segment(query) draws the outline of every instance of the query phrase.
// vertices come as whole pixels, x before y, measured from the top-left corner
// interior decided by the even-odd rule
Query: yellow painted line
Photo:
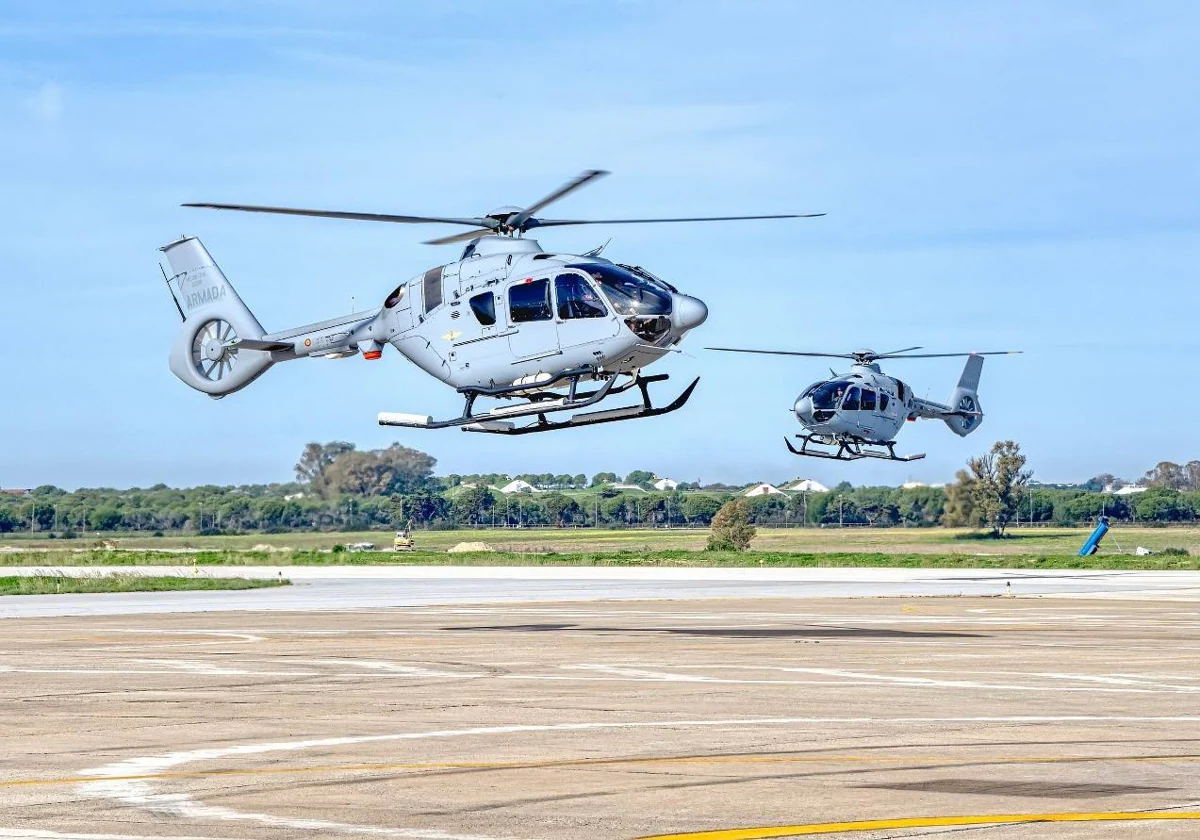
[[[980,815],[905,818],[806,824],[783,826],[741,828],[648,836],[640,840],[753,840],[898,829],[1039,823],[1157,821],[1177,821],[1200,820],[1200,812],[1092,812],[1088,813],[1055,813],[1033,814]]]
[[[656,764],[813,764],[959,764],[964,762],[994,764],[1049,764],[1117,762],[1124,763],[1191,763],[1200,761],[1200,755],[1187,755],[1101,756],[1009,756],[973,757],[969,755],[952,757],[914,755],[906,756],[842,755],[810,756],[769,755],[656,756],[615,758],[589,758],[540,761],[531,760],[357,763],[306,765],[287,767],[238,768],[99,776],[70,776],[0,780],[0,788],[48,786],[115,781],[140,781],[352,772],[411,771],[415,772],[454,769],[501,770],[579,768]]]

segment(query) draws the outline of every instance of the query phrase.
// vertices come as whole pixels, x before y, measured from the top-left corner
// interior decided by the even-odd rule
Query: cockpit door
[[[555,322],[558,328],[559,344],[564,349],[598,342],[617,335],[620,329],[620,322],[607,305],[603,297],[581,272],[565,271],[556,275],[553,282]]]
[[[509,333],[509,344],[514,362],[530,360],[560,354],[558,327],[554,317],[550,276],[523,278],[505,287],[505,294]]]

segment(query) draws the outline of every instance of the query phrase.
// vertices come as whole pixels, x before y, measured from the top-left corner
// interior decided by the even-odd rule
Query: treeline
[[[741,492],[721,485],[684,485],[668,493],[623,490],[610,486],[620,478],[614,473],[516,476],[496,475],[434,477],[436,462],[430,455],[395,444],[382,450],[359,451],[350,443],[309,444],[295,468],[297,479],[294,483],[177,489],[161,484],[145,489],[83,489],[71,492],[45,485],[26,495],[0,495],[0,533],[25,532],[70,536],[84,532],[273,532],[297,530],[365,530],[401,527],[409,521],[426,528],[533,526],[581,527],[708,526],[721,505]],[[950,487],[853,487],[846,482],[827,492],[764,495],[746,499],[750,524],[772,526],[829,526],[926,527],[940,525],[1030,524],[1081,525],[1105,515],[1116,521],[1147,523],[1195,522],[1200,508],[1200,461],[1181,466],[1164,461],[1141,480],[1152,487],[1144,492],[1118,496],[1111,488],[1121,483],[1103,475],[1075,488],[1030,485],[1017,445],[1004,441],[969,466]],[[546,492],[502,494],[493,489],[519,477],[536,486],[557,488]],[[647,470],[625,475],[625,483],[649,488],[655,476]],[[1009,458],[1014,459],[1010,479],[1004,479]]]
[[[84,532],[276,532],[296,530],[367,530],[400,527],[409,521],[426,528],[545,526],[572,527],[708,526],[717,510],[737,493],[696,491],[636,492],[601,489],[578,495],[559,492],[502,494],[484,487],[422,488],[386,496],[304,494],[303,485],[207,486],[182,490],[158,486],[144,490],[87,489],[69,493],[53,487],[39,487],[29,496],[0,499],[0,534],[15,531],[67,535]],[[941,488],[858,487],[819,493],[759,496],[747,499],[751,524],[771,526],[831,526],[922,527],[965,524],[947,513],[947,492]],[[1200,492],[1155,488],[1133,495],[1033,487],[1024,493],[1010,524],[1087,525],[1103,514],[1116,521],[1147,523],[1195,522],[1200,508]]]

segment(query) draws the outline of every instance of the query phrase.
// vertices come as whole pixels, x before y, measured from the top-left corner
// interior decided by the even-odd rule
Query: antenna
[[[166,275],[165,270],[160,261],[159,266],[164,280],[182,320],[186,321],[186,317],[171,285],[170,280]]]

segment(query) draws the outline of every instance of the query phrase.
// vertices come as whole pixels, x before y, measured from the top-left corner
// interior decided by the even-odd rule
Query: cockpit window
[[[402,284],[393,291],[386,299],[384,305],[386,309],[391,309],[398,305],[400,301],[404,299],[407,288],[407,284]]]
[[[865,388],[862,390],[861,409],[865,411],[875,411],[876,407],[876,391]]]
[[[596,263],[570,266],[583,271],[595,280],[616,311],[623,317],[669,315],[671,308],[671,295],[664,288],[625,269],[612,265]]]
[[[627,270],[673,293],[678,291],[678,289],[640,266],[622,264],[618,264],[620,268]]]
[[[552,317],[549,289],[549,279],[527,280],[509,288],[509,304],[510,316],[513,323],[519,323],[548,320]]]
[[[470,308],[481,325],[486,326],[494,325],[496,321],[494,293],[490,292],[486,292],[471,297],[469,301]]]
[[[812,398],[814,408],[819,409],[832,410],[838,408],[848,384],[844,381],[834,380],[818,383],[812,387],[808,395]]]
[[[555,279],[555,292],[557,303],[557,315],[560,320],[606,317],[607,312],[598,294],[584,278],[576,274],[560,274]]]

